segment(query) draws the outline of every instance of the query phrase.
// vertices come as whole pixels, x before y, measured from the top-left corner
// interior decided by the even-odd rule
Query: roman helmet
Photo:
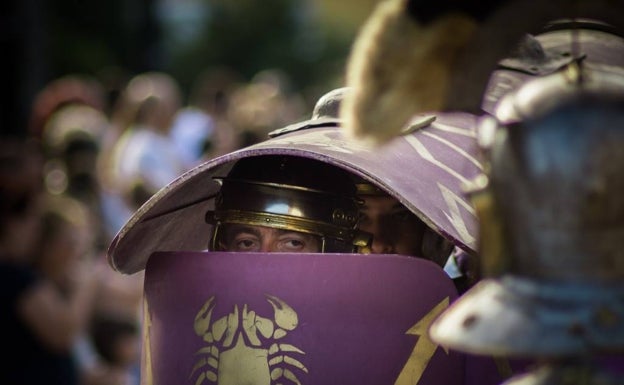
[[[624,289],[621,284],[624,274],[624,252],[620,244],[624,233],[624,101],[624,73],[621,68],[579,63],[574,63],[559,72],[530,81],[502,100],[494,117],[483,119],[480,129],[480,140],[488,160],[485,173],[472,195],[481,224],[479,247],[485,279],[475,286],[444,313],[430,329],[432,338],[443,345],[472,353],[515,356],[572,356],[624,348],[624,330],[621,326],[624,318]]]
[[[221,184],[221,188],[216,198],[214,210],[209,211],[206,217],[207,221],[215,226],[209,247],[213,250],[217,250],[221,226],[225,224],[244,224],[289,230],[316,235],[322,239],[322,252],[354,252],[359,247],[366,247],[370,242],[370,235],[356,229],[360,201],[356,198],[354,185],[351,181],[348,173],[334,166],[312,159],[291,156],[276,155],[244,158],[238,161],[226,177],[215,177]]]
[[[513,92],[526,82],[533,79],[554,73],[576,61],[598,65],[613,66],[620,67],[624,66],[624,55],[621,54],[624,49],[624,35],[614,26],[595,19],[558,19],[548,23],[535,34],[525,34],[516,46],[503,59],[499,61],[490,76],[482,100],[482,110],[490,114],[494,114],[501,99],[507,94]]]

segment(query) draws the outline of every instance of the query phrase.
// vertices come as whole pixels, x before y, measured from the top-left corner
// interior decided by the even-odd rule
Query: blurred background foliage
[[[96,76],[109,89],[111,99],[122,82],[141,72],[155,70],[167,72],[177,79],[186,95],[201,72],[210,67],[228,67],[248,81],[261,70],[278,69],[290,76],[292,91],[302,94],[310,110],[318,97],[330,89],[344,85],[344,67],[358,29],[371,12],[378,0],[118,0],[92,1],[66,0],[3,0],[0,10],[1,37],[6,66],[2,76],[5,88],[2,112],[2,130],[22,131],[34,95],[50,81],[67,74],[79,73]]]

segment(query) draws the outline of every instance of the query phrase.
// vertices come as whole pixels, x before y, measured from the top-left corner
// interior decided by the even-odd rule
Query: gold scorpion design
[[[255,311],[248,311],[248,306],[244,303],[241,313],[237,304],[232,312],[211,323],[215,297],[211,296],[204,304],[195,317],[194,326],[195,333],[208,344],[195,353],[202,356],[194,366],[190,375],[191,379],[195,378],[195,384],[199,385],[205,382],[221,385],[278,385],[285,379],[295,384],[302,385],[292,369],[296,368],[306,374],[309,370],[299,361],[287,354],[292,353],[306,354],[293,345],[276,342],[298,326],[298,314],[282,300],[274,296],[266,295],[267,300],[273,308],[274,312],[273,320],[257,315]]]

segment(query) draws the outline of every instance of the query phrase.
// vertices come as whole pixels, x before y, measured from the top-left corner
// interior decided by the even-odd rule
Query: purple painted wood
[[[194,384],[210,371],[215,377],[205,377],[202,384],[224,384],[250,376],[255,384],[296,383],[286,377],[292,373],[303,384],[377,385],[381,384],[414,385],[461,384],[464,374],[464,355],[454,352],[447,352],[430,341],[426,332],[432,319],[458,297],[451,280],[438,266],[427,260],[395,255],[245,253],[207,252],[162,252],[153,254],[146,267],[144,323],[146,339],[144,343],[142,379],[151,384]],[[212,316],[203,325],[195,321],[207,302]],[[270,381],[270,372],[281,378]]]

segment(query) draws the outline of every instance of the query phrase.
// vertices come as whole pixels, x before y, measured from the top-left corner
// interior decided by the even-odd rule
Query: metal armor
[[[436,322],[431,330],[433,338],[443,344],[465,351],[498,355],[561,356],[610,351],[624,347],[624,331],[620,325],[624,315],[624,289],[621,284],[624,274],[624,254],[621,243],[624,232],[624,164],[624,73],[621,68],[587,64],[580,66],[573,64],[558,72],[529,82],[503,100],[496,112],[498,122],[494,118],[483,120],[481,141],[486,147],[488,161],[481,189],[473,194],[482,225],[480,245],[484,274],[489,277],[470,291]]]

